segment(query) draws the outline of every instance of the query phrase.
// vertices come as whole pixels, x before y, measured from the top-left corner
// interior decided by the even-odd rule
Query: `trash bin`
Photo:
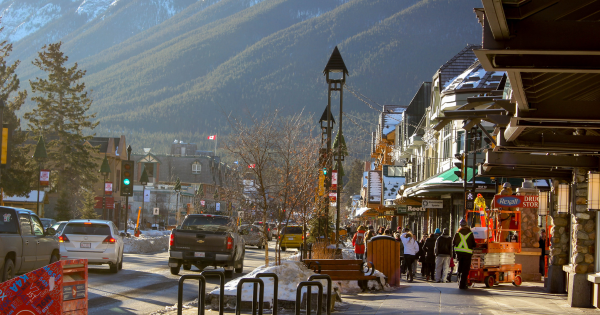
[[[401,275],[400,246],[400,242],[389,236],[382,236],[373,237],[367,244],[368,251],[367,252],[367,261],[372,262],[376,270],[378,270],[384,274],[387,278],[387,283],[391,286],[398,286],[400,283]]]

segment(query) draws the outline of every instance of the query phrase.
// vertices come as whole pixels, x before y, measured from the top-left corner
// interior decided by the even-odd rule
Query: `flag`
[[[250,164],[249,166],[248,164],[248,168],[255,168],[255,164]]]
[[[210,140],[216,140],[217,135],[210,135],[212,136],[208,136],[207,139]]]

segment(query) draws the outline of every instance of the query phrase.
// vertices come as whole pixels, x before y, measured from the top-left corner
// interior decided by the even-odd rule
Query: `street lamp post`
[[[127,233],[128,225],[129,209],[128,200],[129,196],[126,196],[125,212],[125,233]],[[132,149],[130,144],[127,149],[127,160],[130,161],[130,160]],[[133,190],[132,188],[132,192],[133,194]],[[132,171],[133,173],[133,170]]]
[[[145,187],[148,183],[148,175],[144,166],[140,179],[140,183],[143,187],[142,194],[142,207],[141,211],[142,217],[141,221],[143,225],[144,214],[145,196]]]
[[[38,181],[37,194],[36,213],[40,216],[44,215],[39,211],[39,201],[41,177],[41,166],[43,161],[47,158],[47,154],[44,141],[43,136],[40,136],[39,138],[33,158],[38,162]]]
[[[103,176],[104,178],[104,184],[102,188],[103,194],[102,196],[103,200],[103,205],[102,216],[104,220],[107,220],[106,207],[106,181],[107,177],[110,173],[110,167],[107,158],[105,154],[101,167],[99,171]]]

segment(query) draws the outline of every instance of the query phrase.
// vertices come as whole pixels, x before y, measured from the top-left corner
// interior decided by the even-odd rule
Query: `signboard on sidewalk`
[[[495,195],[494,198],[494,203],[496,207],[510,207],[531,208],[539,208],[539,199],[538,195],[522,196]]]
[[[40,170],[40,186],[48,186],[49,184],[50,170]]]
[[[443,200],[423,200],[422,203],[423,208],[427,208],[442,209],[443,207]]]

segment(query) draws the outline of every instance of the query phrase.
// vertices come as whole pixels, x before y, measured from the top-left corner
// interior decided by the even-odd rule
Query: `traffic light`
[[[323,175],[327,176],[328,172],[327,168],[325,166],[322,170]]]
[[[122,173],[120,195],[123,196],[133,196],[133,192],[134,170],[134,161],[124,160],[121,163],[121,175]]]
[[[317,190],[318,190],[318,194],[319,196],[323,196],[325,193],[325,174],[324,176],[321,172],[319,175],[318,187]]]
[[[10,147],[11,147],[10,143],[12,140],[12,130],[10,129],[8,124],[3,124],[0,137],[1,137],[0,154],[0,167],[6,169],[10,168],[10,160],[11,152]]]
[[[454,171],[455,175],[464,180],[465,178],[464,158],[465,157],[464,154],[456,154],[455,157],[458,161],[455,161],[454,164],[458,169],[458,171]]]

